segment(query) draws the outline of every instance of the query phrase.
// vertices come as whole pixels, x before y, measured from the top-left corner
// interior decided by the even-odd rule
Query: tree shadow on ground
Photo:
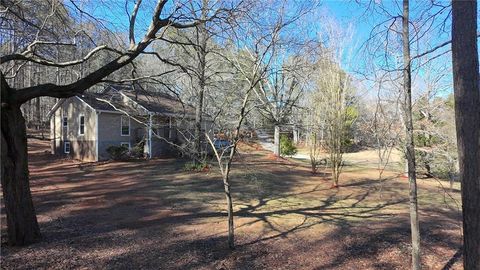
[[[361,261],[366,261],[372,258],[376,258],[378,260],[359,267],[379,269],[396,269],[410,266],[410,253],[411,251],[409,222],[407,218],[394,218],[382,224],[366,223],[361,226],[349,227],[351,226],[339,226],[326,237],[333,241],[337,241],[343,243],[342,248],[336,251],[333,259],[326,263],[319,266],[318,269],[335,269],[351,265],[356,262]],[[454,236],[450,233],[445,231],[439,230],[439,227],[446,226],[453,226],[442,219],[431,218],[420,222],[421,236],[422,259],[424,264],[429,263],[428,255],[436,255],[437,250],[444,248],[455,250],[461,243],[461,237],[458,235]],[[393,254],[398,254],[406,260],[403,262],[389,262],[388,259]],[[450,259],[444,258],[446,264],[452,266],[461,254],[457,253]],[[438,262],[433,265],[423,265],[428,269],[437,269],[441,267],[442,263]]]
[[[379,201],[375,193],[375,180],[366,178],[347,182],[339,189],[330,189],[330,183],[307,173],[308,168],[289,166],[282,162],[260,162],[256,165],[248,159],[237,167],[232,176],[232,184],[238,247],[234,252],[227,249],[223,186],[219,173],[187,173],[182,171],[183,163],[173,160],[157,160],[146,162],[116,162],[86,167],[71,162],[53,163],[43,169],[41,158],[32,163],[32,187],[44,240],[27,248],[2,248],[4,268],[59,268],[63,260],[68,260],[67,268],[154,269],[245,269],[284,268],[290,269],[288,258],[280,256],[288,249],[297,267],[328,269],[355,267],[359,259],[369,261],[367,268],[389,269],[408,266],[409,225],[404,213],[398,214],[399,209],[407,208],[405,198],[396,185],[385,186],[386,199]],[[438,210],[427,220],[422,222],[422,235],[427,245],[458,248],[457,238],[441,230],[456,215]],[[398,253],[395,261],[371,259],[390,249],[395,249]],[[326,230],[321,235],[309,235],[318,229]],[[327,247],[333,251],[326,257],[321,254]],[[307,235],[298,243],[291,239]],[[292,221],[286,225],[277,223],[288,219]],[[322,258],[321,262],[313,261],[315,257]],[[243,166],[250,169],[237,170]],[[407,262],[399,264],[399,259]]]

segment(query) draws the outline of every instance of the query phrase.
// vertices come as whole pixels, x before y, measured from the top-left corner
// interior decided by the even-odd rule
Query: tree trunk
[[[337,188],[338,186],[340,171],[340,165],[338,161],[338,159],[333,166],[333,178],[334,180],[333,187]]]
[[[205,22],[198,25],[198,43],[199,47],[195,46],[197,52],[198,58],[198,86],[196,107],[195,120],[195,133],[194,131],[195,140],[194,142],[195,146],[194,148],[196,152],[197,158],[201,158],[201,151],[202,153],[201,145],[202,129],[201,129],[204,100],[204,96],[206,84],[206,78],[205,74],[206,70],[207,40],[207,32]],[[202,10],[201,19],[204,20],[206,19],[208,10],[208,0],[202,0]]]
[[[229,248],[233,250],[235,248],[234,239],[234,224],[233,215],[234,217],[233,209],[233,205],[230,188],[228,172],[227,171],[227,175],[223,177],[224,187],[227,204],[228,224],[228,242]]]
[[[480,107],[478,50],[477,45],[477,1],[452,1],[452,52],[454,83],[456,128],[459,159],[459,168],[462,187],[462,194],[464,269],[480,269],[480,139]]]
[[[409,29],[409,0],[403,0],[402,38],[403,46],[403,54],[404,66],[403,70],[404,92],[404,99],[403,106],[405,118],[406,137],[405,142],[405,149],[408,169],[409,189],[410,211],[411,234],[412,242],[412,269],[416,270],[421,269],[420,246],[420,236],[418,216],[417,190],[416,177],[415,150],[414,144],[412,112],[411,91],[411,59],[410,52]]]
[[[281,152],[280,151],[280,127],[276,124],[275,123],[274,130],[274,155],[279,156],[280,156]]]
[[[12,96],[13,90],[9,88],[2,77],[1,94],[2,99],[1,118],[1,181],[4,200],[7,223],[8,243],[11,245],[25,245],[39,240],[41,236],[34,208],[30,191],[28,175],[28,163],[26,133],[25,121],[20,110],[20,105],[17,104]]]
[[[203,104],[204,94],[204,90],[199,90],[197,97],[196,107],[195,120],[194,143],[194,147],[196,159],[200,158],[201,152],[201,142],[202,132],[201,128],[202,120]]]

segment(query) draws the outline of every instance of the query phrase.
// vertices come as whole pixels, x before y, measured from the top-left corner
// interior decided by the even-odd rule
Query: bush
[[[127,152],[128,154],[128,148],[125,146],[109,146],[106,150],[108,154],[109,154],[111,159],[116,160],[124,160],[128,158]]]
[[[290,138],[285,135],[281,135],[280,140],[280,152],[281,156],[292,156],[296,154],[297,153],[297,149],[293,142]]]
[[[184,171],[194,171],[196,172],[207,171],[210,169],[210,165],[208,163],[204,162],[199,162],[201,163],[195,162],[188,162],[184,164]]]
[[[128,151],[127,156],[131,158],[136,158],[134,159],[143,158],[144,156],[144,143],[143,141],[137,144]]]
[[[456,159],[453,152],[450,157],[446,155],[439,150],[435,151],[432,150],[428,152],[416,149],[415,153],[417,165],[417,169],[418,173],[421,173],[428,177],[434,177],[442,179],[451,179],[456,177],[458,173],[455,165],[456,163]]]

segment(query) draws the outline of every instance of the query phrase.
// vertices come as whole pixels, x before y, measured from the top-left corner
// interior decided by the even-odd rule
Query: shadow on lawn
[[[60,243],[73,249],[87,266],[102,266],[96,257],[87,257],[93,251],[100,252],[105,249],[118,248],[118,252],[103,258],[104,268],[119,269],[143,268],[152,269],[193,269],[205,267],[246,269],[263,268],[261,262],[269,253],[263,245],[271,245],[272,240],[282,239],[323,223],[334,225],[334,230],[315,243],[320,250],[325,242],[337,242],[354,235],[359,235],[334,253],[332,260],[318,267],[322,269],[339,268],[344,264],[359,257],[365,258],[378,255],[386,246],[408,243],[409,225],[383,209],[406,203],[405,199],[385,200],[381,203],[368,201],[372,195],[374,179],[363,179],[345,184],[340,190],[329,190],[330,182],[322,182],[313,186],[310,190],[295,191],[296,187],[303,186],[311,174],[304,168],[293,174],[286,173],[293,167],[280,162],[270,161],[254,162],[246,159],[240,166],[250,167],[248,173],[235,173],[231,176],[234,204],[246,206],[235,212],[235,218],[247,218],[253,220],[237,225],[237,229],[257,223],[264,224],[274,234],[239,238],[237,250],[232,252],[228,250],[224,231],[208,236],[194,231],[199,226],[225,220],[223,185],[219,173],[194,173],[187,175],[181,169],[184,163],[172,160],[157,160],[138,163],[110,163],[85,169],[77,164],[56,164],[43,168],[41,158],[32,163],[32,186],[35,190],[33,194],[37,213],[48,218],[40,224],[45,240],[35,246],[48,249]],[[277,227],[271,218],[282,218],[288,215],[299,215],[298,224],[286,229]],[[314,206],[294,200],[304,196],[318,196],[317,192],[329,192],[316,200]],[[47,263],[33,262],[25,267],[48,267],[49,254],[41,253]],[[369,222],[378,223],[392,222],[377,231],[369,228]],[[364,192],[355,195],[346,193],[344,187],[355,188],[365,188]],[[379,262],[376,268],[394,268],[394,264]],[[454,240],[443,243],[450,247],[457,247]],[[395,196],[395,190],[385,188],[386,192]],[[263,168],[270,168],[268,175],[261,173]],[[437,235],[436,240],[439,244],[444,235]],[[422,230],[435,227],[422,225]],[[186,231],[183,226],[191,226],[192,230]],[[421,231],[433,237],[430,231]],[[7,250],[3,254],[17,251]],[[279,206],[271,207],[275,202]],[[55,259],[50,266],[55,266]]]
[[[381,227],[374,224],[367,223],[362,226],[351,227],[347,226],[339,226],[326,237],[333,241],[343,242],[342,248],[336,251],[333,260],[318,267],[318,269],[337,269],[348,264],[349,262],[362,261],[366,259],[377,258],[370,266],[376,269],[396,269],[410,266],[410,229],[408,219],[393,218]],[[443,231],[439,228],[446,225],[445,220],[440,218],[430,218],[429,220],[420,222],[421,234],[421,246],[423,257],[423,262],[427,261],[426,255],[440,256],[437,254],[437,248],[441,247],[450,249],[454,251],[461,243],[461,236],[453,236],[449,233]],[[395,253],[395,249],[400,252],[401,257],[405,258],[405,262],[393,261],[391,262],[380,259],[382,254],[387,258],[392,258],[389,252]],[[445,269],[450,269],[458,260],[461,254],[457,251],[449,261],[447,257],[441,257],[446,262]],[[434,268],[438,268],[440,264]]]
[[[80,226],[104,233],[121,227],[140,228],[162,224],[175,224],[203,218],[225,216],[222,212],[209,212],[211,202],[221,201],[220,206],[223,210],[223,185],[219,174],[192,173],[188,175],[182,171],[183,162],[171,160],[157,160],[145,162],[116,162],[87,167],[72,161],[55,161],[46,164],[45,160],[51,159],[50,155],[43,153],[31,154],[31,187],[38,216],[46,216],[49,221],[40,224],[44,237],[55,239],[67,238],[72,234],[81,236],[83,232],[72,232]],[[238,194],[256,194],[253,196],[263,196],[267,194],[279,194],[287,192],[296,182],[289,177],[283,176],[267,182],[269,192],[258,192],[259,186],[244,184],[241,175],[232,175],[233,193]],[[67,214],[56,214],[66,207],[73,207]],[[174,216],[166,214],[173,211],[182,213]],[[55,228],[63,228],[73,226],[63,232]],[[268,190],[265,186],[260,188]]]
[[[393,214],[381,213],[381,210],[388,207],[406,202],[406,200],[399,200],[382,203],[371,206],[357,206],[368,197],[370,192],[368,189],[364,194],[358,197],[349,204],[336,205],[337,202],[341,202],[350,199],[350,195],[338,197],[335,193],[323,200],[321,205],[312,207],[300,207],[292,209],[281,209],[265,212],[257,210],[266,205],[270,200],[261,199],[256,205],[251,205],[235,213],[236,216],[243,217],[253,217],[257,219],[244,225],[250,225],[257,222],[265,222],[271,230],[278,233],[267,237],[263,237],[241,245],[251,245],[263,241],[286,237],[290,233],[296,232],[307,229],[322,223],[326,223],[342,227],[348,227],[360,220],[364,222],[370,219],[384,219],[391,218]],[[278,230],[268,219],[274,216],[285,216],[292,214],[301,215],[303,219],[301,223],[287,230]],[[304,192],[294,195],[306,194]],[[352,221],[353,218],[358,221]],[[275,199],[279,199],[277,196]]]
[[[449,260],[444,266],[442,269],[443,270],[450,270],[453,266],[455,263],[459,262],[463,255],[463,248],[459,248],[457,251]]]

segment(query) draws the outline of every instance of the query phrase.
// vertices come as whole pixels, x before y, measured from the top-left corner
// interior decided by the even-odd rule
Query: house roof
[[[144,107],[148,111],[160,114],[191,115],[195,115],[195,108],[184,103],[179,99],[170,95],[164,93],[147,91],[143,90],[139,90],[135,93],[134,91],[120,91],[127,97]]]
[[[192,118],[195,114],[195,108],[182,102],[179,98],[164,93],[144,90],[140,89],[135,92],[131,87],[123,86],[108,86],[103,92],[99,93],[86,92],[83,94],[75,96],[95,110],[100,111],[122,112],[129,114],[139,114],[139,107],[142,108],[151,113],[168,116],[185,117]],[[62,98],[52,109],[49,116],[66,100]],[[125,102],[125,98],[132,101],[130,105]]]
[[[85,93],[82,95],[76,96],[86,103],[91,107],[96,110],[105,111],[117,111],[114,106],[105,101],[101,100],[102,96],[101,94],[91,93]]]

